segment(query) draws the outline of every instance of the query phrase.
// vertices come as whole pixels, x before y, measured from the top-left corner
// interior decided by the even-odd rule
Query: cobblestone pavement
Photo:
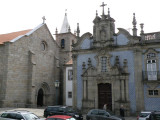
[[[44,108],[0,108],[0,114],[5,111],[12,110],[26,110],[31,112],[35,114],[41,118],[45,118],[43,116]],[[125,117],[125,120],[137,120],[136,117]],[[85,120],[85,115],[82,116],[84,116],[84,120]]]

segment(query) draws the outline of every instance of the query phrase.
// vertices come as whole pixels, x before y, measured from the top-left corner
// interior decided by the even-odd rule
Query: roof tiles
[[[4,42],[9,42],[19,36],[20,36],[24,35],[30,31],[32,30],[30,28],[29,30],[25,30],[11,33],[5,34],[0,34],[0,44],[4,44]]]

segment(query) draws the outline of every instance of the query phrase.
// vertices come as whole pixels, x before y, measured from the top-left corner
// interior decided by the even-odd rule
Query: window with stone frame
[[[151,96],[158,96],[159,95],[159,91],[157,90],[148,90],[148,95]]]
[[[70,90],[68,93],[68,98],[72,98],[72,92]]]
[[[73,70],[68,70],[68,80],[73,80]]]
[[[147,61],[146,59],[147,63],[146,61],[147,64],[146,69],[147,67],[146,71],[147,69],[147,74],[148,80],[157,80],[157,64],[156,57],[156,53],[153,53],[151,52],[146,55]]]
[[[42,41],[41,44],[41,50],[44,51],[45,51],[47,47],[47,43],[44,41]]]
[[[107,72],[107,58],[108,57],[105,56],[101,57],[101,72]]]

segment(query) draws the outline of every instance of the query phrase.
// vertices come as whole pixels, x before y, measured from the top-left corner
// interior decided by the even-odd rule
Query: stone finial
[[[141,31],[140,35],[141,33],[141,35],[144,34],[144,29],[143,31],[144,24],[142,22],[140,25]]]
[[[76,30],[74,30],[74,35],[76,35]]]
[[[58,31],[56,27],[55,35],[56,34],[58,34]]]
[[[79,23],[77,23],[77,37],[79,37],[80,31],[79,27]]]
[[[133,20],[132,25],[133,23],[133,30],[132,28],[133,32],[133,36],[137,36],[137,30],[136,26],[137,22],[135,17],[135,13],[133,13]]]
[[[123,67],[124,72],[127,73],[128,71],[128,63],[127,59],[124,59],[123,64],[124,64]]]
[[[108,18],[110,18],[110,9],[108,7]]]
[[[68,28],[68,32],[71,32],[70,25]]]
[[[84,61],[82,64],[82,70],[84,73],[86,69],[86,65]]]
[[[91,60],[92,59],[88,58],[88,66],[89,68],[92,64],[91,65]]]
[[[133,13],[133,22],[132,23],[134,28],[136,28],[136,24],[137,24],[135,16],[135,13]]]
[[[85,62],[83,62],[82,67],[82,69],[86,69],[85,66],[86,68]]]
[[[98,15],[98,13],[96,9],[96,18]]]
[[[120,63],[119,62],[119,58],[120,57],[116,56],[115,61],[115,66],[118,66],[118,68]]]

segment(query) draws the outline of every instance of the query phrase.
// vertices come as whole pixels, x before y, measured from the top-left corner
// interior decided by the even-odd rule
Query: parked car
[[[160,111],[153,111],[153,113],[152,111],[149,117],[150,118],[145,119],[148,120],[160,120]]]
[[[140,112],[140,113],[137,118],[137,120],[146,120],[146,118],[149,118],[151,113],[151,111],[144,111]]]
[[[6,120],[4,119],[8,120],[12,119],[23,120],[32,120],[33,119],[40,120],[40,118],[36,115],[35,114],[28,111],[18,111],[14,110],[16,111],[7,111],[3,112],[0,116],[0,120]]]
[[[86,120],[126,120],[122,117],[118,116],[114,114],[113,113],[113,112],[109,110],[97,109],[91,109],[87,114],[86,116]]]
[[[56,115],[58,113],[59,109],[61,106],[47,106],[44,111],[44,115],[42,115],[46,118],[49,116]]]
[[[83,120],[83,116],[80,111],[72,108],[73,107],[65,106],[48,106],[44,111],[44,117],[46,117],[54,115],[68,115],[73,117],[77,119],[78,120]]]
[[[50,116],[45,119],[46,120],[76,120],[74,117],[65,115],[53,115],[55,116]]]

